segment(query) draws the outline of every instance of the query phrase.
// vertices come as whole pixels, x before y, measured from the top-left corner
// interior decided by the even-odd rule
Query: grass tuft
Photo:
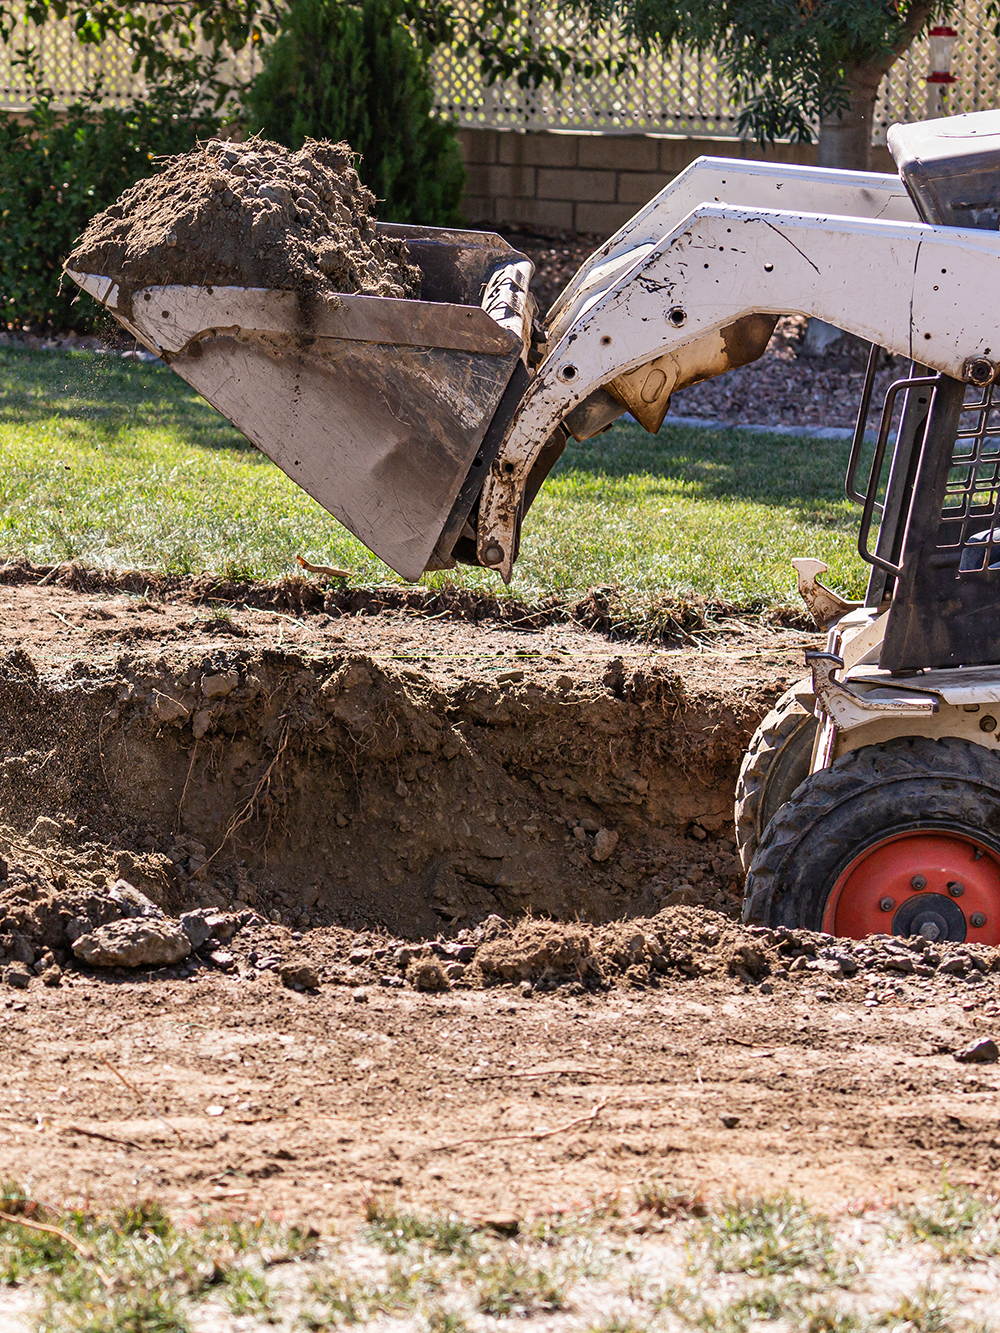
[[[660,1181],[649,1179],[639,1182],[634,1188],[634,1200],[636,1209],[641,1212],[647,1212],[659,1218],[679,1218],[704,1217],[708,1211],[702,1196],[677,1191]]]
[[[158,1203],[141,1201],[101,1217],[79,1209],[54,1217],[45,1212],[44,1221],[65,1233],[65,1237],[30,1229],[18,1221],[0,1222],[0,1284],[33,1284],[39,1295],[38,1333],[190,1333],[189,1307],[211,1288],[220,1285],[233,1314],[269,1319],[275,1307],[263,1269],[264,1264],[309,1256],[315,1251],[315,1234],[258,1219],[220,1222],[180,1231]],[[36,1222],[42,1210],[12,1182],[3,1182],[4,1211],[17,1210]]]
[[[637,1321],[628,1316],[624,1316],[616,1313],[605,1319],[599,1321],[591,1326],[589,1333],[648,1333],[648,1325]]]
[[[477,1266],[477,1305],[483,1313],[499,1318],[515,1316],[524,1318],[540,1313],[557,1311],[564,1308],[568,1284],[551,1266],[543,1266],[518,1253],[485,1254]]]
[[[802,1203],[787,1197],[774,1199],[757,1198],[729,1203],[707,1216],[702,1227],[702,1238],[717,1271],[746,1273],[761,1278],[795,1274],[800,1270],[811,1270],[830,1279],[852,1264],[837,1247],[827,1219],[815,1213]]]
[[[223,1292],[226,1303],[236,1316],[256,1316],[264,1318],[268,1322],[273,1322],[275,1304],[267,1279],[262,1272],[240,1266],[230,1270],[225,1276]]]
[[[469,1251],[476,1231],[466,1223],[452,1217],[428,1218],[396,1209],[394,1205],[378,1197],[372,1197],[366,1201],[365,1210],[368,1237],[388,1253],[398,1253],[414,1242],[425,1242],[430,1249],[439,1254],[449,1254]]]
[[[966,1190],[945,1185],[938,1197],[896,1210],[903,1224],[905,1238],[930,1244],[943,1262],[969,1263],[1000,1256],[1000,1203],[988,1203]]]

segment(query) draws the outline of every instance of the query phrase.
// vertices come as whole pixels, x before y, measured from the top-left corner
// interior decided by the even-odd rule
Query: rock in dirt
[[[282,984],[291,989],[298,990],[314,990],[319,988],[320,980],[318,973],[310,962],[301,960],[290,960],[282,964],[279,970],[279,974]]]
[[[687,906],[697,904],[698,897],[692,885],[682,884],[671,891],[663,900],[663,907]]]
[[[938,971],[943,974],[947,975],[964,976],[967,965],[967,960],[960,956],[953,956],[942,961],[938,967]]]
[[[593,848],[591,852],[591,859],[600,863],[608,860],[614,852],[619,840],[619,834],[615,831],[602,827],[596,832]]]
[[[94,967],[116,968],[155,967],[170,966],[191,954],[191,942],[180,924],[174,921],[134,918],[112,922],[76,939],[72,946],[74,954],[83,961]]]
[[[32,844],[39,847],[50,846],[58,841],[62,832],[62,827],[56,820],[41,815],[35,822],[28,836]]]
[[[191,948],[195,950],[199,949],[209,940],[212,932],[204,910],[195,910],[181,915],[180,923],[190,942]]]
[[[12,963],[3,970],[3,979],[6,984],[18,989],[28,989],[32,978],[32,974],[24,963]]]
[[[124,917],[141,917],[155,919],[163,918],[164,913],[153,901],[125,879],[118,879],[107,892],[108,899],[119,907]]]
[[[1000,1055],[997,1044],[991,1039],[987,1038],[973,1043],[954,1054],[954,1059],[960,1063],[992,1063],[997,1061]]]
[[[758,947],[750,943],[742,942],[733,946],[728,958],[727,969],[730,975],[745,977],[755,980],[760,980],[769,973],[770,969],[766,954]]]
[[[732,1114],[724,1114],[720,1116],[722,1124],[728,1129],[735,1129],[740,1123],[740,1117]]]
[[[418,294],[421,273],[409,260],[405,242],[375,234],[374,195],[361,184],[353,165],[354,155],[348,144],[308,139],[297,153],[258,138],[239,144],[214,139],[167,161],[163,171],[134,185],[111,207],[93,218],[67,261],[67,269],[110,276],[120,284],[119,306],[128,311],[132,294],[144,287],[161,284],[246,286],[298,291],[313,299],[337,301],[337,292],[401,298]]]
[[[198,950],[211,939],[226,943],[231,940],[237,929],[236,922],[225,913],[213,908],[199,908],[181,914],[180,923],[191,942],[192,949]]]

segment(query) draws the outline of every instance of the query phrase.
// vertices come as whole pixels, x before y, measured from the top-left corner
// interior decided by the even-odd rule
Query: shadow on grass
[[[843,486],[849,452],[849,441],[741,433],[736,429],[720,431],[663,427],[658,435],[650,435],[637,426],[619,424],[603,435],[581,443],[571,442],[557,466],[556,473],[586,473],[618,480],[639,475],[662,478],[670,483],[663,496],[724,500],[739,500],[797,506],[808,512],[813,505],[826,510],[848,505]]]
[[[0,424],[34,424],[46,421],[80,422],[80,443],[93,442],[94,436],[113,441],[123,429],[139,426],[149,430],[182,431],[190,443],[209,449],[233,449],[256,452],[255,447],[233,428],[182,379],[167,368],[107,355],[0,348]]]

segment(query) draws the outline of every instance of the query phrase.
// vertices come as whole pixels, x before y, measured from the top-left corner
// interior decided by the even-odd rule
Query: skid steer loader
[[[672,392],[760,357],[780,314],[811,315],[871,342],[872,353],[847,474],[847,491],[860,505],[859,551],[872,569],[864,604],[850,604],[820,583],[821,560],[796,561],[800,592],[827,638],[824,650],[808,654],[810,675],[786,694],[755,735],[742,769],[737,796],[738,838],[748,872],[744,919],[858,936],[885,933],[1000,944],[1000,387],[1000,111],[894,127],[888,140],[902,177],[704,158],[691,165],[589,258],[541,322],[533,317],[528,260],[493,234],[378,224],[383,234],[405,237],[424,278],[418,301],[344,295],[339,308],[308,309],[294,291],[153,286],[123,302],[110,275],[69,274],[386,562],[407,579],[463,561],[494,569],[509,582],[527,509],[569,438],[591,438],[628,411],[650,432],[661,426]],[[861,467],[878,349],[906,359],[912,368],[885,396],[872,462]]]

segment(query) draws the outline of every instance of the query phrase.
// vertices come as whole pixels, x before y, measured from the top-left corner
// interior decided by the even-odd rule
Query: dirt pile
[[[962,944],[932,945],[922,937],[875,936],[859,942],[802,930],[744,927],[721,913],[694,906],[676,906],[650,916],[598,925],[523,918],[515,923],[493,915],[472,930],[418,944],[376,935],[335,935],[324,932],[293,947],[309,949],[318,978],[329,984],[398,986],[406,984],[427,992],[518,984],[523,994],[561,989],[577,994],[623,985],[640,991],[700,978],[720,980],[727,989],[759,986],[769,995],[776,984],[808,985],[821,998],[834,998],[822,988],[850,982],[882,992],[903,980],[955,981],[976,989],[1000,969],[1000,950]],[[251,922],[240,948],[261,950],[251,943],[256,926]],[[281,940],[275,936],[266,952],[281,955]]]
[[[65,870],[45,869],[39,851],[4,829],[0,837],[15,857],[0,892],[0,974],[10,985],[26,990],[37,975],[47,985],[58,985],[65,969],[126,972],[141,968],[163,979],[215,970],[248,983],[271,975],[293,990],[312,990],[329,986],[373,987],[432,993],[516,985],[524,996],[558,990],[575,996],[622,986],[643,992],[701,980],[720,983],[726,991],[753,989],[769,996],[776,986],[806,987],[819,1001],[852,992],[866,993],[870,1004],[892,997],[901,984],[954,984],[980,990],[1000,972],[1000,950],[962,944],[933,945],[924,939],[878,936],[857,942],[808,931],[742,926],[724,914],[701,907],[671,906],[653,915],[599,925],[524,918],[513,922],[495,914],[457,934],[413,941],[377,930],[359,932],[337,927],[295,932],[248,908],[232,913],[195,908],[173,917],[124,879],[98,887],[99,873],[72,875],[72,856],[64,856]],[[159,895],[163,901],[178,903],[177,886]]]
[[[126,304],[136,290],[153,284],[228,285],[296,290],[313,299],[336,301],[338,292],[405,298],[419,293],[421,272],[409,261],[406,242],[377,236],[372,212],[376,198],[358,179],[349,145],[309,139],[297,153],[261,139],[239,144],[215,139],[168,161],[163,172],[138,182],[107,210],[93,218],[66,263],[69,269],[115,277]]]

